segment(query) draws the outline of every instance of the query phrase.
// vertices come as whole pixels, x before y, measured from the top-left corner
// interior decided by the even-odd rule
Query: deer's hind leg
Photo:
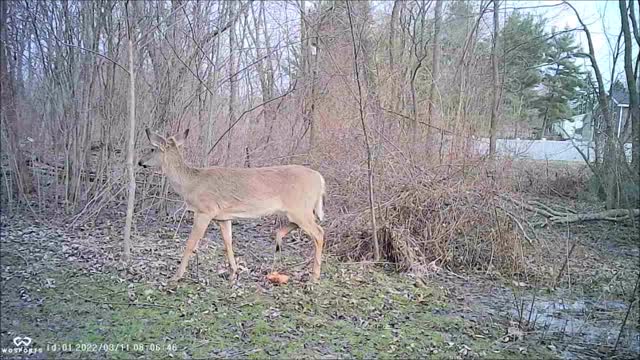
[[[276,250],[274,251],[278,252],[281,251],[282,245],[282,239],[289,233],[294,230],[298,228],[298,225],[292,222],[288,222],[290,223],[285,226],[283,226],[278,229],[275,234]]]
[[[171,280],[176,281],[182,278],[187,267],[190,257],[195,249],[199,241],[205,233],[212,216],[202,213],[195,212],[194,215],[194,222],[192,230],[190,235],[187,241],[185,250],[183,254],[182,260],[178,269],[176,273]]]
[[[282,246],[282,239],[290,232],[298,228],[298,225],[292,222],[290,222],[285,226],[280,227],[275,233],[275,240],[276,244],[274,253],[273,258],[272,267],[272,271],[274,271],[277,260],[278,253],[280,253]]]
[[[306,232],[311,237],[314,242],[315,247],[315,251],[313,264],[311,278],[314,282],[319,280],[321,271],[322,255],[324,244],[324,230],[316,222],[313,214],[311,211],[307,216],[293,217],[290,219]]]

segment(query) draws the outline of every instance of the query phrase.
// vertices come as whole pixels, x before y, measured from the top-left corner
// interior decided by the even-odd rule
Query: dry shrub
[[[500,176],[491,175],[483,160],[470,158],[445,165],[431,165],[435,161],[427,156],[409,159],[403,154],[420,152],[398,149],[375,158],[376,213],[378,234],[383,260],[395,264],[399,270],[425,271],[431,263],[441,266],[479,270],[496,269],[507,274],[523,271],[523,239],[505,213],[497,207],[497,193],[509,187],[499,182]],[[327,208],[330,215],[327,236],[330,250],[344,260],[373,260],[373,248],[367,190],[367,177],[365,156],[361,143],[333,138],[322,148],[331,149],[314,159],[327,181],[328,189]]]
[[[589,179],[590,171],[584,163],[577,162],[542,161],[524,160],[509,162],[506,168],[505,174],[513,185],[513,190],[534,195],[557,196],[574,199],[579,198],[581,194],[589,191]]]

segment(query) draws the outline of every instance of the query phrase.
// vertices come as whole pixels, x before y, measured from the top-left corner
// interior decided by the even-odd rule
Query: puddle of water
[[[626,312],[627,304],[620,301],[602,301],[598,302],[581,300],[572,301],[537,299],[532,310],[531,307],[531,298],[525,300],[524,313],[522,317],[525,324],[529,317],[536,330],[545,334],[545,335],[577,337],[582,343],[614,345],[617,338],[621,323],[619,317],[614,317],[610,312],[622,313]],[[635,351],[639,351],[640,335],[633,323],[627,322],[621,343],[625,347],[629,347]],[[520,316],[517,309],[512,309],[511,314],[517,321]]]

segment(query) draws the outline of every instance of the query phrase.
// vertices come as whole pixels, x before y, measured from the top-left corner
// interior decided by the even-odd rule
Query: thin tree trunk
[[[302,74],[304,81],[304,93],[302,103],[303,118],[309,127],[309,152],[312,152],[318,141],[318,133],[319,127],[315,115],[316,89],[317,85],[318,49],[318,32],[317,27],[313,29],[307,21],[305,6],[305,0],[301,0],[300,6],[301,10],[301,42],[302,46],[301,50]],[[314,36],[311,35],[313,31]]]
[[[215,119],[220,115],[216,105],[218,105],[219,97],[211,95],[210,108],[209,110],[210,114],[207,126],[205,131],[206,133],[206,149],[211,149],[215,140],[214,137]],[[214,86],[218,86],[218,81],[223,65],[221,59],[222,37],[218,36],[214,39],[215,43],[211,51],[215,53],[213,64],[212,78],[211,82]],[[218,5],[218,16],[221,17],[227,11],[222,8],[226,4],[221,1]],[[209,164],[208,154],[205,153],[205,165]]]
[[[491,57],[492,71],[492,103],[490,123],[490,148],[489,152],[491,156],[495,156],[496,148],[497,124],[498,118],[499,96],[498,62],[497,52],[498,50],[499,22],[499,0],[493,0],[493,37]]]
[[[389,62],[392,72],[395,66],[394,59],[395,30],[399,12],[402,5],[400,0],[395,0],[393,5],[391,17],[390,22],[389,39],[388,43],[389,57]]]
[[[230,129],[236,121],[236,114],[235,110],[238,90],[235,76],[236,68],[236,53],[235,55],[236,39],[235,26],[232,26],[229,30],[229,59],[230,95],[228,105],[229,118],[228,125]],[[225,165],[229,165],[230,159],[233,134],[233,130],[230,130],[227,136],[227,148],[225,156]],[[234,3],[229,3],[228,14],[228,18],[231,19],[233,15],[233,12],[236,8]]]
[[[437,83],[440,73],[440,37],[441,15],[443,0],[436,0],[434,19],[434,38],[433,43],[432,66],[432,76],[429,97],[427,122],[430,124],[432,123],[435,95],[437,87]]]
[[[396,70],[395,54],[396,48],[396,29],[399,15],[403,5],[403,0],[395,0],[393,5],[390,23],[388,46],[389,56],[389,66],[390,72],[394,78],[391,82],[391,88],[390,90],[391,94],[389,104],[392,110],[397,111],[397,107],[400,89],[399,81],[402,79]]]
[[[136,97],[135,91],[134,40],[132,37],[132,30],[129,26],[128,33],[129,77],[129,128],[127,152],[127,157],[126,162],[129,181],[128,188],[128,196],[124,236],[124,257],[127,262],[130,258],[131,254],[131,232],[135,199],[135,191],[136,187],[134,161],[135,143],[135,125],[136,121],[135,117]]]

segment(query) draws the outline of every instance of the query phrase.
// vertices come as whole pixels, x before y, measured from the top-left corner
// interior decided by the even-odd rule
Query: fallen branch
[[[537,206],[546,210],[551,213],[556,215],[560,215],[566,213],[571,213],[575,214],[577,212],[573,210],[568,208],[562,208],[562,211],[554,209],[551,207],[538,201],[532,200],[528,203],[534,206]]]
[[[506,195],[498,195],[503,199],[509,201],[522,208],[543,216],[549,220],[552,224],[564,224],[578,222],[603,220],[616,222],[626,220],[640,216],[640,209],[614,209],[597,212],[580,214],[568,209],[563,209],[564,211],[554,209],[538,201],[530,201],[527,203],[520,201]]]
[[[551,213],[543,209],[537,208],[531,205],[512,198],[505,195],[500,194],[499,196],[504,199],[509,201],[526,210],[528,210],[532,212],[540,214],[548,218],[555,216],[557,216],[553,213]]]

